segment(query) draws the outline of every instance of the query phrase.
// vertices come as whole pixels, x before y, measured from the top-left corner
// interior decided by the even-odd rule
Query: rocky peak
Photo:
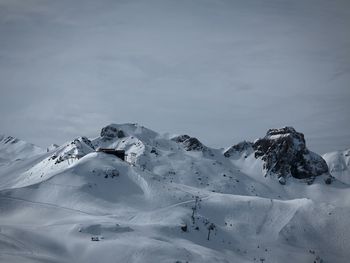
[[[187,140],[191,138],[189,135],[180,135],[175,137],[174,137],[170,140],[172,140],[178,143],[182,143]]]
[[[121,138],[125,137],[125,135],[123,131],[111,125],[109,125],[103,128],[102,129],[100,135],[103,138],[107,140],[110,140],[116,138]]]
[[[30,143],[24,141],[15,137],[11,136],[4,135],[0,135],[0,163],[10,163],[13,161],[17,160],[26,159],[42,153],[43,153],[43,149]]]
[[[232,146],[225,151],[224,154],[225,157],[230,157],[236,154],[242,154],[244,151],[246,154],[250,154],[253,150],[252,145],[253,147],[253,143],[251,142],[244,141]]]
[[[54,160],[56,164],[60,163],[66,160],[77,160],[81,158],[87,154],[94,151],[95,149],[92,143],[88,138],[84,137],[79,137],[70,142],[69,142],[58,148],[56,150],[49,158],[49,160]]]
[[[202,151],[206,149],[206,148],[197,138],[188,136],[189,135],[180,135],[173,138],[172,139],[172,140],[183,145],[186,151]]]
[[[298,132],[293,127],[284,127],[279,129],[269,129],[265,137],[264,137],[255,141],[253,145],[255,152],[255,158],[261,158],[264,162],[264,168],[267,173],[275,174],[280,178],[285,178],[288,176],[292,176],[299,179],[306,178],[311,178],[328,172],[328,167],[324,159],[320,156],[308,150],[306,147],[305,139],[303,134]]]

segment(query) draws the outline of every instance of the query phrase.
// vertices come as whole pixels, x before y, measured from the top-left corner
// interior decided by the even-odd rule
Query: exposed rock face
[[[247,154],[249,154],[253,152],[253,143],[245,141],[244,141],[232,146],[225,151],[224,154],[225,157],[230,157],[236,154],[241,154],[245,152]]]
[[[253,143],[253,147],[255,151],[255,158],[261,158],[264,162],[264,167],[267,173],[271,173],[275,174],[279,177],[286,177],[290,175],[299,179],[314,177],[328,172],[328,167],[324,159],[320,156],[308,150],[306,147],[304,136],[302,133],[296,132],[294,128],[290,127],[286,127],[278,129],[270,129],[264,138],[259,139]]]
[[[115,127],[109,125],[103,128],[102,129],[100,135],[102,137],[105,139],[110,140],[114,138],[121,138],[125,137],[125,135],[123,131],[118,129]]]
[[[49,160],[55,160],[55,164],[57,164],[67,160],[76,160],[81,158],[87,154],[94,151],[95,150],[93,145],[89,139],[85,137],[79,137],[68,143],[58,148],[49,158]]]
[[[188,136],[189,135],[182,135],[172,138],[172,140],[183,145],[186,151],[202,151],[206,149],[206,148],[197,138]]]
[[[178,143],[182,143],[187,140],[191,138],[190,136],[186,135],[181,135],[177,136],[171,139],[174,141]]]
[[[92,143],[88,138],[83,136],[84,137],[81,137],[77,139],[74,140],[74,144],[76,144],[78,148],[79,146],[82,147],[82,143],[81,142],[85,143],[88,146],[93,149],[94,149],[94,147]]]

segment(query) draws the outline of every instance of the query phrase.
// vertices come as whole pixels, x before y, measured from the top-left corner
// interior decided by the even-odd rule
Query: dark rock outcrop
[[[189,135],[182,135],[172,138],[172,140],[178,143],[181,143],[187,152],[188,151],[202,151],[206,149],[206,148],[197,138],[188,136]]]
[[[103,138],[107,140],[110,140],[114,138],[121,138],[125,137],[125,135],[123,131],[118,129],[117,128],[110,125],[103,128],[102,129],[100,135]]]
[[[291,126],[278,129],[269,129],[265,137],[264,137],[255,141],[252,148],[255,150],[255,158],[261,158],[264,162],[264,168],[266,172],[275,174],[279,177],[283,177],[292,176],[299,179],[309,178],[317,176],[328,172],[328,167],[324,159],[320,156],[308,150],[305,142],[304,135],[296,131]]]
[[[186,135],[181,135],[177,136],[171,139],[172,140],[178,143],[182,143],[187,140],[191,138],[190,136]]]
[[[225,157],[230,157],[236,154],[240,154],[241,155],[243,153],[249,154],[253,152],[253,143],[251,142],[244,141],[232,146],[225,151],[224,154]]]
[[[82,142],[84,143],[91,148],[95,150],[95,149],[92,143],[88,138],[83,136],[84,137],[81,137],[77,139],[74,140],[74,144],[78,145],[76,146],[79,147],[83,147],[81,146]]]

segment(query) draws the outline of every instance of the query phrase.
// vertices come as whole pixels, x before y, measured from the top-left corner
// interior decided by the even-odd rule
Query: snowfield
[[[286,144],[282,139],[290,135],[290,128],[282,128],[287,135],[279,136],[274,134],[268,138],[279,142],[262,157],[255,156],[257,151],[246,142],[223,150],[209,148],[193,137],[161,135],[138,124],[112,124],[103,128],[98,138],[79,137],[58,147],[50,147],[45,151],[33,145],[11,137],[0,136],[0,262],[183,262],[283,262],[287,263],[302,262],[349,262],[350,254],[350,194],[349,151],[330,153],[323,156],[327,163],[330,173],[317,174],[301,179],[295,178],[294,169],[306,172],[302,165],[305,161],[311,172],[317,167],[324,168],[323,159],[306,148],[300,147],[300,141],[291,140],[286,153],[302,158],[298,167],[288,170],[292,164],[282,162],[279,154],[285,154]],[[125,151],[127,155],[124,161],[112,155],[95,151],[99,148],[112,148]],[[266,157],[275,162],[269,171]],[[298,153],[302,149],[303,157]],[[286,174],[280,173],[288,169]]]

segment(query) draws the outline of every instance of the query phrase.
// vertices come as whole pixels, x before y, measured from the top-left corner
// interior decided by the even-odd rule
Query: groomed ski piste
[[[300,134],[290,127],[269,130],[265,137],[252,143],[244,142],[224,150],[207,147],[196,138],[187,135],[177,136],[163,135],[137,124],[112,124],[103,128],[97,138],[78,137],[60,146],[52,146],[45,150],[10,136],[0,136],[0,262],[172,262],[243,262],[287,263],[302,262],[350,262],[350,197],[349,150],[324,155],[327,166],[321,157],[307,149]],[[98,147],[125,150],[126,158],[122,160],[113,155],[98,151]],[[298,166],[283,159],[286,153],[297,158]]]

